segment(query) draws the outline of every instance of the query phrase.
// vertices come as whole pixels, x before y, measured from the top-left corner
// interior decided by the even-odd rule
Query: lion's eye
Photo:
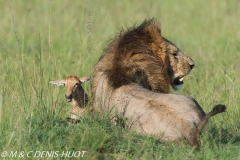
[[[171,54],[175,57],[179,56],[178,55],[177,52],[173,52],[175,53]]]

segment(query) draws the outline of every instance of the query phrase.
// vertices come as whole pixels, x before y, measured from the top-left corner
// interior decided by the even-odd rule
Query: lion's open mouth
[[[173,82],[174,82],[174,85],[182,85],[183,83],[184,76],[178,76],[180,77],[176,77]]]
[[[68,101],[66,102],[71,102],[73,100],[70,98],[65,99]]]
[[[66,96],[65,94],[66,100],[67,102],[71,102],[72,100],[72,96]]]

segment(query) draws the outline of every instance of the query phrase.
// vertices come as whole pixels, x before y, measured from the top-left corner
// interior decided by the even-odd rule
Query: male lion
[[[181,50],[168,40],[161,36],[161,29],[152,18],[151,20],[146,20],[138,26],[129,29],[125,32],[121,32],[109,46],[103,55],[95,66],[95,72],[93,78],[92,86],[93,96],[95,101],[94,108],[96,109],[101,108],[105,111],[111,111],[119,113],[128,119],[126,126],[130,129],[143,134],[147,134],[156,135],[164,141],[178,142],[186,139],[189,145],[198,148],[199,144],[198,137],[204,125],[209,118],[214,115],[226,111],[225,105],[216,105],[210,113],[206,114],[196,100],[191,97],[169,93],[170,89],[170,85],[176,90],[180,89],[183,83],[184,76],[188,75],[191,70],[194,66],[194,62],[181,51]]]
[[[121,87],[122,85],[126,85],[132,83],[136,83],[145,88],[156,92],[165,93],[169,93],[170,90],[169,85],[171,85],[175,90],[179,90],[183,83],[183,79],[191,70],[194,66],[194,61],[183,53],[178,47],[161,35],[161,30],[160,26],[156,24],[154,19],[146,20],[138,26],[130,28],[126,32],[122,31],[108,47],[105,51],[105,54],[101,57],[99,61],[95,66],[95,71],[93,81],[93,94],[96,94],[96,89],[99,83],[99,79],[102,75],[106,75],[106,81],[108,81],[108,85],[114,89]]]

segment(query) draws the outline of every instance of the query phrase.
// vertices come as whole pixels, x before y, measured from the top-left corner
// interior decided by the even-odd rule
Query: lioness
[[[183,53],[178,47],[161,35],[161,30],[160,26],[156,24],[155,19],[146,20],[138,26],[130,28],[126,31],[122,31],[112,42],[104,52],[105,53],[99,60],[94,69],[95,69],[92,87],[93,85],[93,94],[96,94],[96,89],[99,83],[99,79],[102,75],[106,75],[106,81],[108,81],[108,85],[114,89],[127,84],[136,83],[152,91],[163,93],[169,93],[170,91],[169,85],[171,85],[173,89],[178,90],[180,89],[183,83],[183,79],[191,70],[194,66],[194,61]]]

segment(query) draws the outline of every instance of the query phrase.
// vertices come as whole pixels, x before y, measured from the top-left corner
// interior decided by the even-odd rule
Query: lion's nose
[[[195,65],[196,64],[189,64],[191,69],[193,69]]]
[[[189,57],[188,56],[189,60],[188,58],[188,63],[191,69],[193,69],[195,65],[194,61]]]

